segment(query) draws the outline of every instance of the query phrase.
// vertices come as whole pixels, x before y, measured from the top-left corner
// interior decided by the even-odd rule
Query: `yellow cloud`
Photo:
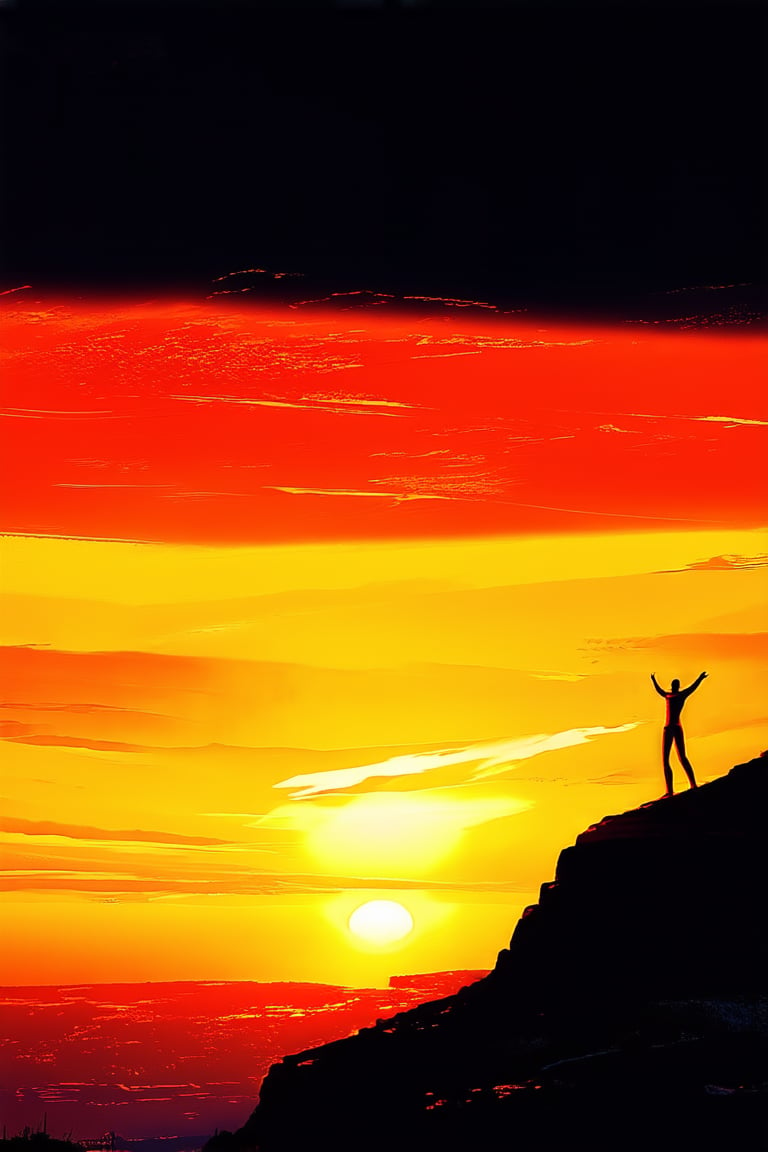
[[[638,726],[635,722],[612,728],[599,727],[574,729],[554,734],[536,734],[519,738],[471,744],[464,747],[414,753],[389,758],[380,762],[342,769],[298,775],[277,783],[274,787],[295,789],[294,798],[299,799],[323,793],[351,787],[373,777],[419,774],[430,770],[471,763],[478,765],[473,774],[476,779],[499,774],[515,762],[548,751],[586,743],[593,736],[614,733],[623,733]]]

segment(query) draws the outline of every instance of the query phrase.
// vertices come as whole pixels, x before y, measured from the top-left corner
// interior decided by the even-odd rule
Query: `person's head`
[[[680,689],[680,679],[673,679],[671,682],[671,690],[674,692],[678,692]]]

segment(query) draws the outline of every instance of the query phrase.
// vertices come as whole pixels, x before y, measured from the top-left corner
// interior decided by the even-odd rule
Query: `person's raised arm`
[[[662,689],[660,687],[657,681],[656,682],[655,674],[651,674],[651,679],[654,687],[657,693],[661,696],[666,698],[666,692]]]
[[[698,687],[707,676],[707,672],[703,671],[699,676],[690,686],[683,691],[682,695],[687,696],[697,689]]]

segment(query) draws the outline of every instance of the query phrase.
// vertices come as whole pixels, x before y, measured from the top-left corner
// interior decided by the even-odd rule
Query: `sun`
[[[402,905],[394,901],[386,900],[373,900],[358,906],[349,917],[348,926],[351,933],[367,943],[380,946],[395,943],[405,938],[413,930],[414,922],[409,911]]]

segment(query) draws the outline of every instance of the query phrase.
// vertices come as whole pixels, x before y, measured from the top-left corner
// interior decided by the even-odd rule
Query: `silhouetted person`
[[[655,689],[667,702],[666,720],[663,732],[663,763],[667,797],[673,795],[673,780],[670,762],[670,754],[673,743],[692,788],[697,787],[692,767],[686,755],[683,729],[680,718],[685,701],[708,675],[703,671],[696,680],[686,689],[680,689],[680,682],[677,678],[671,681],[671,691],[664,691],[656,681],[655,674],[650,675]]]

